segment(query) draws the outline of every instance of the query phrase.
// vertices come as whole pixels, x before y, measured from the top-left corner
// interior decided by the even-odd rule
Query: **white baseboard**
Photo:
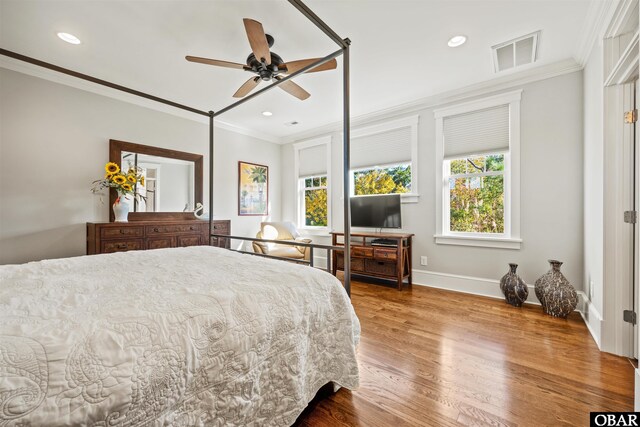
[[[429,271],[425,270],[413,269],[413,284],[418,285],[489,297],[500,299],[505,299],[500,289],[499,280],[482,278]],[[576,310],[580,313],[597,345],[600,349],[600,334],[602,321],[602,317],[588,300],[584,292],[578,290],[578,303]],[[534,285],[528,283],[529,294],[526,303],[541,305],[535,294]]]
[[[466,293],[501,299],[505,298],[500,289],[498,280],[459,275],[415,269],[413,269],[413,284]],[[528,284],[529,292],[527,303],[540,304],[535,294],[534,285]]]
[[[587,327],[597,345],[600,350],[601,348],[601,332],[603,328],[603,320],[601,315],[596,309],[592,303],[586,299],[586,295],[582,294],[584,295],[584,302],[585,306],[581,313]]]

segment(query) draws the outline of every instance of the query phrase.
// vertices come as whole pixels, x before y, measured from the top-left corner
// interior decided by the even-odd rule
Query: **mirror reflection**
[[[139,168],[144,178],[136,187],[136,192],[141,196],[138,201],[133,198],[129,200],[131,212],[170,212],[193,211],[195,207],[195,165],[193,161],[183,160],[124,151],[121,152],[121,167],[126,170],[130,167]]]

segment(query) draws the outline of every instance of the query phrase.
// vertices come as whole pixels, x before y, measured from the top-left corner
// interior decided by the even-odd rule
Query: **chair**
[[[264,239],[293,241],[303,243],[311,243],[312,239],[301,238],[299,233],[294,224],[290,222],[261,222],[261,230],[257,233],[256,238]],[[256,253],[274,256],[299,260],[310,261],[310,248],[308,247],[281,244],[262,242],[253,242],[253,249]]]

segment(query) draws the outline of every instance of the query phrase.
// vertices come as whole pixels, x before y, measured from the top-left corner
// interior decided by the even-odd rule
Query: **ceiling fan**
[[[322,58],[304,59],[285,63],[281,57],[268,49],[274,45],[274,38],[270,35],[265,33],[261,23],[245,17],[243,21],[252,52],[248,57],[245,64],[192,56],[185,56],[188,61],[223,67],[240,69],[257,74],[248,80],[234,93],[233,97],[241,98],[247,95],[262,81],[281,80],[283,74],[291,74],[317,61]],[[283,90],[301,100],[309,98],[310,94],[301,87],[289,79],[278,86]],[[316,72],[334,69],[338,66],[335,58],[308,71],[309,72]]]

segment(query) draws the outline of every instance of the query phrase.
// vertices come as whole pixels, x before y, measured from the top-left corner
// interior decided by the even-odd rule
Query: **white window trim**
[[[296,214],[297,228],[304,231],[308,234],[313,231],[318,232],[329,232],[331,229],[332,208],[331,210],[331,190],[332,186],[331,171],[331,145],[332,139],[329,135],[293,144],[294,154],[294,171],[296,194]],[[327,226],[309,226],[305,225],[304,216],[304,199],[303,195],[304,189],[299,174],[299,154],[301,150],[322,145],[326,145],[327,151],[327,174]]]
[[[517,90],[434,110],[436,134],[436,154],[435,158],[436,188],[436,219],[436,233],[434,237],[437,244],[455,245],[511,249],[520,249],[522,242],[520,231],[520,105],[522,90]],[[448,202],[449,194],[448,177],[445,177],[444,141],[443,122],[445,117],[476,111],[505,104],[509,105],[510,124],[509,129],[509,153],[505,153],[505,233],[498,235],[487,235],[483,233],[451,233],[444,225],[449,218]]]
[[[401,194],[401,203],[416,203],[419,201],[418,180],[418,134],[419,114],[388,121],[374,125],[364,127],[360,127],[351,131],[351,138],[358,138],[370,135],[387,132],[399,128],[409,127],[411,131],[411,167],[412,175],[411,192]],[[384,165],[370,165],[370,166],[355,168],[349,170],[351,186],[349,193],[352,197],[354,192],[353,183],[353,171],[362,170],[386,166]]]

